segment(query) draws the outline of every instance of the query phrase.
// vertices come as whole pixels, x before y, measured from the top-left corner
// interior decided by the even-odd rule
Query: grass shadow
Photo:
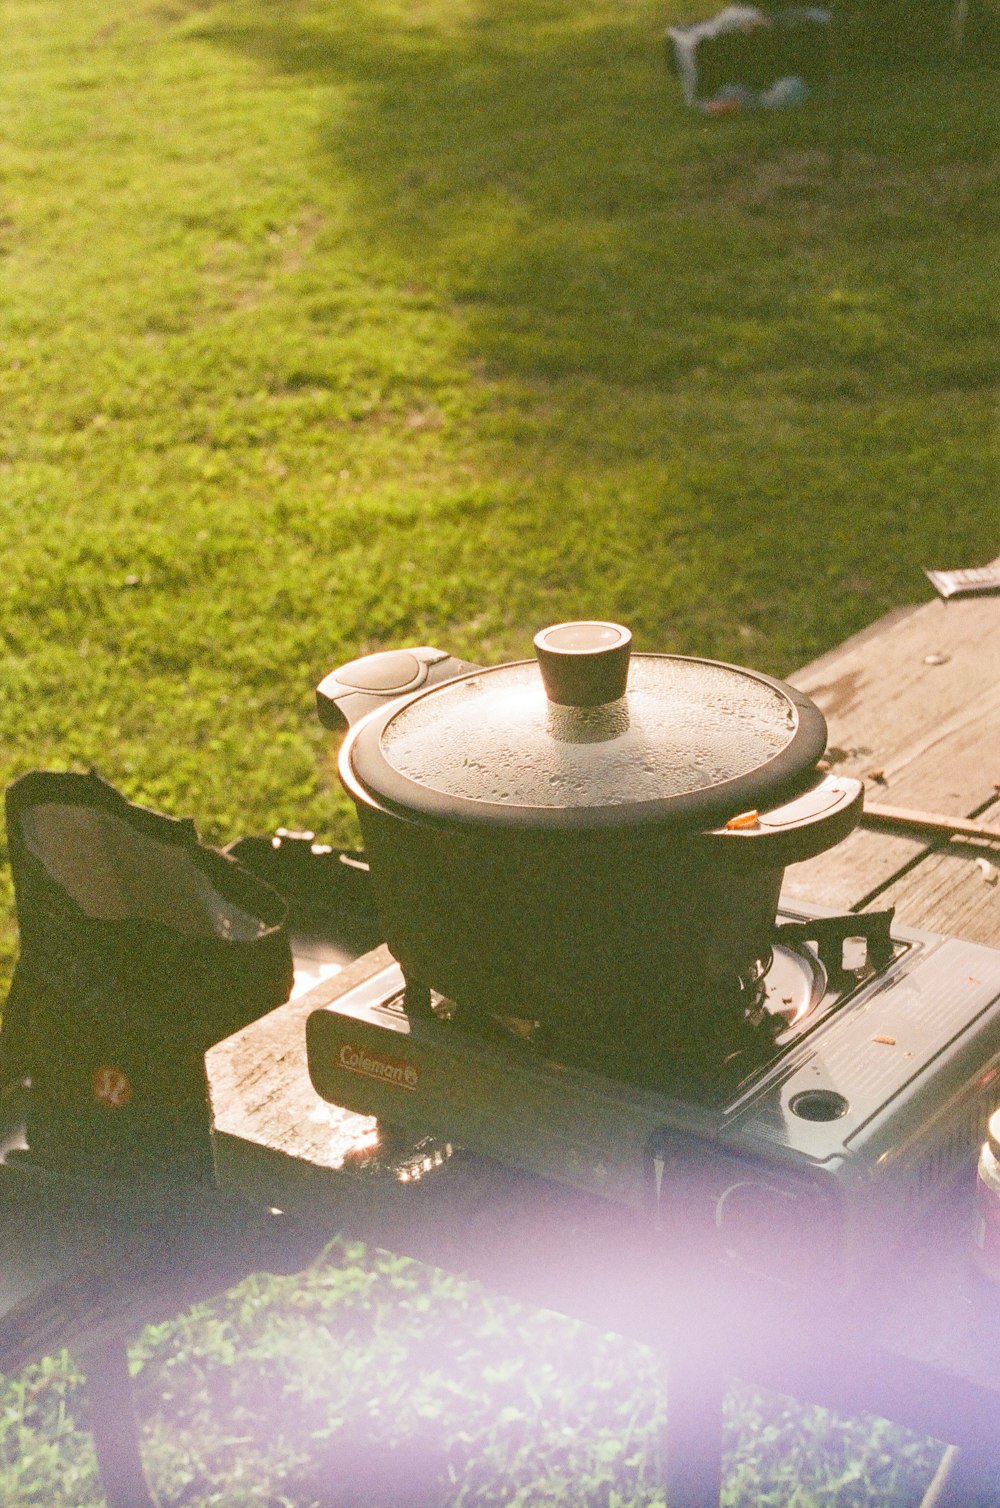
[[[421,277],[440,281],[470,315],[474,345],[492,368],[546,378],[580,374],[629,385],[685,379],[713,354],[721,322],[746,353],[746,376],[786,368],[825,337],[824,310],[800,303],[828,267],[859,265],[858,247],[878,247],[868,282],[913,281],[912,242],[934,247],[924,274],[954,276],[964,241],[987,233],[990,210],[981,191],[989,175],[989,133],[975,101],[985,84],[970,73],[870,75],[839,80],[834,95],[801,111],[711,124],[681,109],[661,44],[662,12],[655,5],[571,7],[562,0],[536,0],[515,10],[494,0],[377,8],[347,1],[330,17],[307,7],[277,20],[261,7],[213,13],[197,34],[242,51],[273,69],[349,89],[353,103],[345,121],[328,129],[324,144],[353,175],[359,225],[374,247],[391,249]],[[878,341],[869,341],[861,359],[898,385],[905,373],[879,363]],[[852,392],[858,352],[848,340],[841,375]],[[925,386],[927,380],[908,352],[904,370]]]

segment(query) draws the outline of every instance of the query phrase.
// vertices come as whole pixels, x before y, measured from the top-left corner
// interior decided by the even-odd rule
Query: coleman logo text
[[[371,1078],[400,1089],[416,1091],[419,1079],[419,1068],[414,1064],[344,1042],[339,1048],[337,1062],[340,1068],[359,1075]]]

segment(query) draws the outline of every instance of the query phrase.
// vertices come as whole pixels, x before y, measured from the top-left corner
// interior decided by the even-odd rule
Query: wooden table
[[[1000,1292],[976,1278],[969,1263],[968,1186],[936,1222],[917,1232],[904,1253],[846,1306],[828,1296],[722,1290],[699,1269],[678,1274],[685,1253],[672,1253],[673,1273],[648,1225],[619,1208],[462,1153],[425,1179],[399,1181],[404,1155],[354,1164],[351,1157],[363,1128],[357,1117],[319,1100],[309,1086],[304,1057],[304,1017],[327,997],[322,984],[208,1053],[219,1189],[146,1183],[128,1189],[48,1178],[10,1161],[0,1167],[0,1368],[9,1372],[62,1345],[73,1345],[87,1363],[100,1462],[111,1508],[141,1508],[150,1503],[130,1418],[124,1340],[149,1321],[163,1318],[257,1270],[295,1271],[340,1231],[481,1279],[495,1288],[639,1337],[661,1348],[671,1372],[666,1488],[671,1508],[701,1508],[718,1496],[721,1397],[727,1376],[741,1377],[846,1411],[869,1409],[962,1447],[933,1493],[936,1503],[1000,1502],[989,1486],[1000,1434]],[[869,798],[956,816],[1000,815],[1000,598],[927,605],[895,613],[793,678],[825,709],[836,767],[868,778]],[[824,856],[788,871],[785,898],[843,910],[895,904],[902,921],[1000,946],[1000,891],[976,860],[1000,861],[1000,844],[862,830]],[[16,1107],[0,1105],[0,1158],[4,1119],[16,1124]],[[379,960],[350,964],[357,976]]]
[[[827,1294],[798,1295],[706,1281],[699,1269],[677,1276],[678,1253],[667,1264],[643,1222],[617,1207],[465,1154],[418,1182],[399,1182],[391,1159],[353,1166],[350,1156],[365,1123],[318,1098],[307,1080],[304,1019],[332,993],[323,985],[208,1053],[220,1185],[324,1225],[471,1276],[502,1290],[653,1342],[664,1350],[671,1376],[666,1491],[671,1508],[699,1508],[718,1497],[722,1390],[727,1376],[738,1376],[849,1412],[876,1412],[962,1448],[932,1492],[936,1502],[989,1501],[1000,1456],[1000,1290],[982,1281],[970,1264],[969,1182],[936,1220],[917,1232],[897,1260],[845,1303]],[[823,708],[830,726],[830,757],[836,768],[867,779],[869,799],[956,817],[1000,815],[1000,599],[985,598],[902,609],[793,677]],[[784,898],[844,911],[895,905],[900,921],[1000,946],[1000,889],[988,864],[1000,858],[1000,844],[865,827],[827,854],[788,870]],[[385,953],[352,966],[359,977],[387,960]]]

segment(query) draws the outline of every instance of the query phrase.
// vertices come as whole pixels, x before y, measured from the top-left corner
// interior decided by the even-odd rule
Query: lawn
[[[922,567],[974,564],[997,554],[997,75],[979,66],[862,71],[802,110],[709,122],[685,110],[664,62],[663,26],[713,10],[690,0],[289,0],[7,1],[0,117],[0,532],[3,665],[0,740],[4,784],[30,767],[97,768],[133,798],[195,820],[211,842],[291,824],[349,844],[358,836],[311,702],[315,681],[338,661],[386,644],[433,643],[485,662],[527,654],[535,627],[567,616],[607,616],[631,624],[639,648],[708,654],[784,675],[895,605],[927,595]],[[665,1404],[651,1359],[642,1349],[488,1299],[465,1284],[386,1257],[340,1247],[311,1280],[260,1281],[143,1337],[133,1353],[149,1466],[165,1505],[337,1504],[331,1481],[353,1453],[426,1454],[432,1504],[635,1505],[656,1502],[656,1425]],[[900,1505],[911,1502],[932,1471],[937,1447],[742,1391],[731,1400],[728,1494],[734,1504]],[[82,1508],[98,1501],[77,1369],[66,1356],[0,1384],[0,1502]],[[7,978],[17,945],[6,867],[0,904],[0,960]]]

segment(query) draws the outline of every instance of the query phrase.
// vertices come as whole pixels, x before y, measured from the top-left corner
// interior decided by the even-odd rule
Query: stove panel
[[[1000,951],[898,928],[894,960],[883,973],[843,978],[796,1026],[777,1021],[777,1034],[730,1091],[698,1100],[617,1079],[613,1048],[601,1073],[545,1059],[534,1046],[498,1028],[493,1036],[459,1027],[447,1002],[437,1001],[437,1011],[409,1015],[402,1009],[403,976],[394,964],[309,1016],[307,1033],[310,1074],[320,1095],[415,1138],[429,1135],[650,1213],[667,1229],[679,1219],[704,1226],[725,1258],[758,1272],[766,1249],[788,1251],[778,1265],[797,1282],[806,1273],[846,1279],[899,1237],[960,1168],[971,1167],[1000,1084]]]
[[[734,1108],[731,1134],[746,1142],[792,1151],[818,1162],[850,1155],[852,1149],[876,1140],[887,1152],[935,1114],[937,1107],[988,1066],[1000,1051],[1000,951],[952,939],[925,946],[847,1003],[783,1059],[775,1070],[754,1084]]]

